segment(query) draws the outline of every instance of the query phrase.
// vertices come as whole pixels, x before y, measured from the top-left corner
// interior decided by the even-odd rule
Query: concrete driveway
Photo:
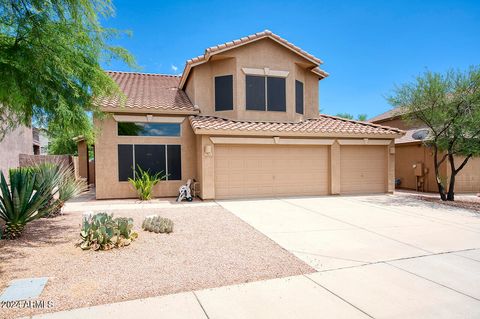
[[[221,205],[298,257],[319,271],[305,276],[314,284],[320,286],[334,296],[350,306],[357,309],[359,317],[366,316],[377,318],[480,318],[480,215],[469,211],[417,200],[404,195],[384,195],[378,196],[291,198],[252,200],[220,201]]]

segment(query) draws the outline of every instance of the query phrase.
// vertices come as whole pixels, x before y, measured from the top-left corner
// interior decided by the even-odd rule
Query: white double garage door
[[[216,144],[214,153],[215,161],[214,173],[215,177],[215,198],[234,198],[284,196],[330,195],[331,181],[330,147],[317,145],[313,146],[269,145],[226,145]],[[387,191],[387,146],[352,146],[348,145],[340,147],[340,194],[383,193]]]

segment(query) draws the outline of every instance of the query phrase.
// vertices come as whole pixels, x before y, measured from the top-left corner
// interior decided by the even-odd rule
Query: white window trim
[[[289,73],[289,71],[274,70],[270,70],[269,68],[242,68],[242,71],[247,75],[269,76],[276,77],[280,77],[284,78],[288,77]]]

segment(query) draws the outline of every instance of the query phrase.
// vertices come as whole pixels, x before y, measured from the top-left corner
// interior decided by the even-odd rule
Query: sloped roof
[[[405,135],[399,138],[395,139],[395,144],[417,143],[420,143],[430,138],[429,130],[426,126],[422,128],[418,128],[410,129],[405,131]]]
[[[205,50],[204,54],[188,60],[187,61],[181,78],[179,87],[182,88],[187,79],[191,68],[197,65],[207,62],[211,56],[227,50],[233,49],[246,44],[266,38],[269,38],[282,45],[288,49],[294,52],[316,65],[311,71],[316,74],[321,78],[326,78],[329,74],[318,67],[324,62],[277,35],[268,30],[266,30],[238,39],[210,47]]]
[[[393,118],[398,117],[404,114],[405,114],[405,110],[401,108],[395,108],[390,110],[376,116],[368,120],[370,122],[374,123],[383,121],[388,120]]]
[[[122,91],[127,97],[123,108],[119,97],[105,98],[99,98],[98,102],[102,108],[109,110],[122,111],[132,111],[137,112],[143,110],[165,110],[183,113],[195,114],[196,112],[191,102],[184,91],[178,88],[180,77],[172,75],[152,74],[144,73],[128,72],[108,71],[107,73],[116,81]]]
[[[345,119],[327,115],[320,114],[319,117],[293,123],[266,122],[240,121],[233,120],[210,116],[204,116],[198,115],[190,117],[190,122],[194,131],[215,131],[219,132],[234,131],[241,134],[246,133],[271,133],[275,134],[280,133],[301,133],[320,136],[329,134],[366,135],[376,135],[390,138],[402,135],[404,132],[398,129],[369,123]]]

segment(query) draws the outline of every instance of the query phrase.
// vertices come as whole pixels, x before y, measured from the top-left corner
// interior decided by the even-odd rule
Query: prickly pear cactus
[[[157,215],[150,215],[145,218],[142,224],[142,229],[152,232],[159,233],[171,233],[173,230],[173,225],[174,227],[173,221],[167,218],[164,218]]]

